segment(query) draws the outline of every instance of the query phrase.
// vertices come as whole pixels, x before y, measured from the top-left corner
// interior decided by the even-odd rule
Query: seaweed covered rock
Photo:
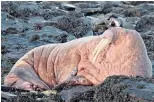
[[[154,101],[154,79],[149,79],[138,77],[134,77],[116,76],[110,76],[112,77],[108,77],[101,85],[97,86],[95,90],[94,101],[97,102],[130,102],[150,102]]]
[[[145,32],[151,30],[153,31],[154,29],[154,16],[152,15],[148,15],[141,17],[139,21],[137,21],[135,29],[139,32]]]
[[[55,21],[55,25],[54,23],[53,26],[67,32],[68,33],[72,34],[73,35],[77,38],[80,38],[81,37],[93,35],[92,29],[91,26],[91,22],[87,19],[84,17],[82,13],[72,13],[74,12],[70,13],[66,16],[61,17],[56,19],[52,19]]]

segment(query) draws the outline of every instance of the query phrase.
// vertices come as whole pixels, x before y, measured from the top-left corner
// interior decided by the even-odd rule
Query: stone
[[[154,16],[152,15],[145,15],[147,16],[142,16],[137,22],[135,28],[138,32],[143,32],[150,31],[148,30],[154,31]]]
[[[137,101],[141,102],[145,102],[154,101],[154,83],[154,79],[146,79],[139,77],[134,77],[116,76],[112,76],[110,77],[109,77],[100,85],[96,87],[95,92],[96,92],[94,96],[94,101],[97,102],[109,102],[113,101],[122,102],[137,102]]]
[[[61,4],[62,8],[63,8],[68,11],[74,11],[77,7],[74,5],[66,3],[63,3]]]

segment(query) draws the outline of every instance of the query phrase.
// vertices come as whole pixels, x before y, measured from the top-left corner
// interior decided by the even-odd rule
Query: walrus
[[[50,89],[62,83],[71,81],[76,84],[87,85],[98,85],[102,83],[108,76],[116,75],[135,76],[148,77],[152,77],[152,65],[147,55],[147,51],[143,41],[140,35],[137,31],[123,28],[119,27],[111,27],[105,31],[102,35],[94,36],[90,36],[77,39],[64,43],[52,44],[44,45],[35,48],[30,51],[17,61],[9,73],[5,78],[4,85],[28,90],[43,89]]]

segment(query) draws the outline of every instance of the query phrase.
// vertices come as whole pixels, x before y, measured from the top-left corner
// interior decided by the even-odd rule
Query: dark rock
[[[86,9],[82,9],[81,12],[84,13],[85,16],[94,15],[92,14],[101,13],[102,12],[102,8],[84,8]]]
[[[4,0],[3,4],[2,9],[3,7],[2,11],[6,11],[11,15],[18,18],[22,18],[31,16],[35,16],[39,15],[39,11],[40,9],[39,8],[35,3],[31,2],[19,2],[17,1],[13,2],[7,1],[5,2]]]
[[[146,4],[141,4],[136,6],[136,8],[138,8],[142,10],[142,11],[145,10],[147,11],[145,12],[151,12],[149,13],[154,12],[154,5],[151,3],[144,3]],[[145,13],[144,11],[143,13]]]
[[[31,39],[29,40],[32,41],[36,41],[40,39],[39,35],[33,35]]]
[[[59,8],[61,6],[61,2],[53,1],[42,1],[42,2],[38,4],[41,8],[42,9],[48,9]]]
[[[52,38],[61,43],[67,42],[67,35],[68,37],[67,33],[65,34],[63,34],[55,36]]]
[[[44,18],[46,20],[52,19],[54,17],[65,15],[67,14],[67,12],[59,9],[43,9],[41,13],[41,14]]]
[[[97,8],[101,6],[100,3],[93,1],[87,1],[89,2],[85,1],[83,2],[78,2],[74,4],[75,6],[82,9],[83,8]]]
[[[18,4],[16,4],[17,2],[16,3],[9,1],[4,1],[0,2],[2,3],[1,7],[1,11],[7,12],[11,12],[11,10],[15,11],[18,7]]]
[[[139,10],[138,9],[130,8],[132,9],[127,9],[122,12],[121,14],[125,15],[127,17],[141,17],[141,14]]]
[[[110,12],[115,13],[121,14],[119,13],[124,10],[123,9],[120,5],[122,3],[120,2],[114,2],[110,1],[107,1],[103,2],[99,2],[102,3],[102,12],[103,14],[112,13]]]
[[[7,53],[7,49],[5,45],[2,45],[1,48],[1,53],[3,54]]]
[[[113,76],[109,77],[100,85],[96,87],[95,92],[96,92],[94,96],[94,101],[97,102],[128,102],[150,102],[154,101],[154,85],[153,81],[154,79],[148,79],[139,77],[133,78],[135,77],[116,76]]]
[[[69,33],[72,34],[77,38],[78,38],[88,35],[93,35],[92,33],[91,24],[88,19],[84,18],[86,17],[80,17],[83,15],[79,15],[82,13],[77,14],[79,13],[72,13],[74,12],[70,13],[69,15],[65,16],[62,17],[57,19],[56,22],[55,26],[54,24],[53,26]]]
[[[140,19],[136,24],[136,25],[135,29],[139,32],[145,32],[151,30],[153,31],[154,29],[154,16],[148,15],[149,16],[144,16],[140,18]]]
[[[15,28],[9,27],[11,28],[7,28],[6,30],[6,34],[17,34],[19,31]]]
[[[143,39],[145,44],[148,51],[154,51],[154,32],[149,32],[151,31],[147,32],[143,34],[141,34],[141,36]]]
[[[72,87],[68,89],[64,89],[59,93],[63,100],[67,101],[68,102],[78,102],[82,100],[91,101],[93,100],[93,97],[94,91],[92,86],[74,86],[76,87]]]
[[[136,5],[148,3],[154,3],[153,1],[123,1],[124,4],[134,5],[135,6]]]
[[[61,8],[66,10],[69,11],[74,11],[76,8],[77,7],[71,4],[66,3],[62,3],[61,6]]]

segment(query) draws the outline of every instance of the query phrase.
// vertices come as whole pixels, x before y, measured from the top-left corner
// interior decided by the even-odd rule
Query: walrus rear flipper
[[[35,85],[43,89],[50,89],[48,85],[44,84],[46,83],[42,81],[35,72],[33,68],[16,68],[14,71],[15,74],[16,72],[16,75],[20,77],[22,79]]]

